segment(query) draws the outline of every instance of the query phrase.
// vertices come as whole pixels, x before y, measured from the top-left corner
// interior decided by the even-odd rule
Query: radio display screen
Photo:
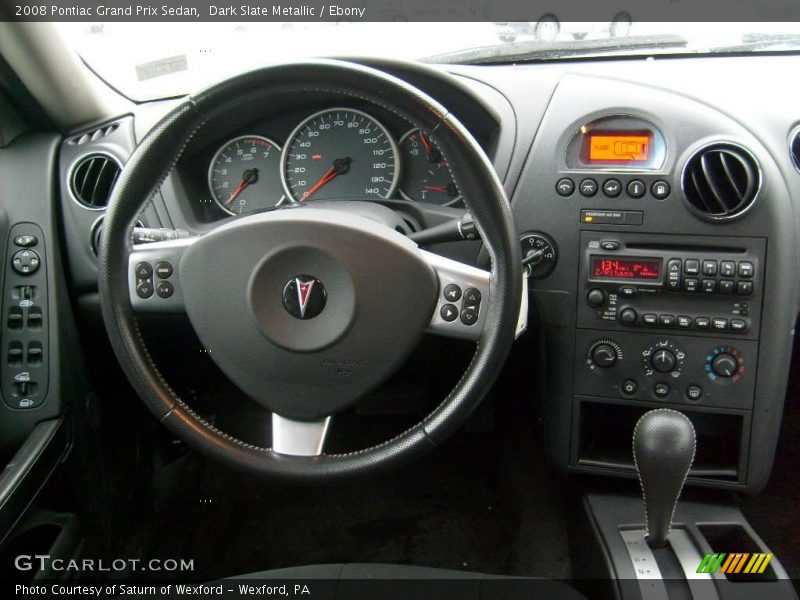
[[[597,131],[586,134],[587,139],[585,143],[584,159],[588,164],[613,165],[621,165],[628,164],[637,165],[647,163],[651,156],[652,133],[648,131],[625,132],[621,131]]]
[[[662,261],[657,259],[617,258],[592,256],[591,261],[591,271],[593,279],[615,279],[645,281],[653,281],[659,279],[661,273]]]

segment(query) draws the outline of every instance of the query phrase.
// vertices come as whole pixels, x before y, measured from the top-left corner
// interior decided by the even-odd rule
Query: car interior
[[[109,83],[68,45],[52,23],[0,23],[0,369],[0,567],[3,579],[27,585],[227,580],[546,580],[578,598],[795,598],[800,569],[800,361],[795,334],[800,298],[800,82],[800,55],[794,51],[606,55],[552,60],[479,60],[465,52],[424,61],[370,55],[288,59],[230,72],[186,93],[142,100]],[[182,65],[142,66],[141,80]],[[167,561],[190,560],[190,570],[166,568]],[[323,597],[350,597],[344,583]],[[87,559],[111,569],[69,567]]]

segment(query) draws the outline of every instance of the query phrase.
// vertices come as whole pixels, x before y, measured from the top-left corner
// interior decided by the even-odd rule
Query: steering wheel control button
[[[632,179],[628,184],[626,189],[628,195],[632,198],[638,199],[643,197],[646,191],[646,187],[643,181],[636,179]]]
[[[302,274],[294,277],[285,284],[283,294],[283,306],[295,318],[303,320],[312,319],[321,313],[325,307],[327,300],[327,290],[320,280],[310,275]]]
[[[19,247],[31,247],[37,245],[38,240],[35,236],[31,235],[19,235],[14,238],[14,244]]]
[[[558,194],[563,197],[568,197],[573,194],[575,187],[574,181],[571,179],[566,177],[558,180],[555,188]]]
[[[458,285],[454,284],[448,284],[444,289],[443,297],[449,302],[457,302],[461,298],[462,294],[462,290]]]
[[[445,322],[451,322],[455,320],[458,316],[458,308],[454,305],[450,304],[446,304],[441,307],[440,311],[440,315]]]
[[[152,284],[149,280],[145,280],[139,282],[136,287],[136,291],[138,296],[143,299],[149,298],[153,295],[154,289]]]
[[[586,197],[592,197],[597,194],[598,189],[598,185],[595,179],[590,178],[586,178],[581,181],[579,185],[579,189],[581,194]]]
[[[634,395],[638,390],[638,384],[635,380],[631,379],[627,379],[621,384],[621,389],[624,394],[630,396]]]
[[[653,183],[651,187],[651,192],[654,197],[659,200],[665,199],[669,196],[671,189],[669,183],[662,180],[660,180]]]
[[[481,294],[479,290],[475,288],[468,288],[464,293],[464,307],[476,307],[480,304],[481,300]]]
[[[168,261],[162,261],[156,264],[155,271],[156,275],[161,279],[168,279],[173,273],[173,267]]]
[[[588,291],[586,298],[587,302],[590,306],[594,308],[598,308],[604,304],[606,299],[606,294],[602,289],[598,288],[593,288]]]
[[[669,385],[667,383],[659,382],[654,385],[653,391],[656,397],[661,398],[665,398],[669,395],[671,390]]]
[[[471,326],[477,322],[478,318],[478,309],[475,307],[466,307],[461,313],[461,321],[464,325]]]
[[[152,277],[153,271],[152,267],[149,263],[145,262],[141,262],[136,265],[135,272],[136,278],[139,280],[148,280]]]
[[[27,249],[16,251],[12,258],[12,267],[19,275],[32,275],[40,268],[40,257],[35,251]]]
[[[156,284],[155,290],[158,296],[162,298],[168,298],[172,296],[174,292],[174,287],[170,282],[166,281],[161,281]]]
[[[696,402],[701,400],[704,394],[703,390],[700,386],[696,385],[689,385],[686,390],[686,396],[690,401],[694,401]]]
[[[603,192],[606,196],[610,198],[614,198],[620,195],[622,188],[621,183],[616,179],[611,178],[604,181],[603,186]]]

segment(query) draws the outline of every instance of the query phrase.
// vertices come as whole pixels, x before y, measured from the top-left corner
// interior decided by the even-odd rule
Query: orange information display
[[[600,161],[604,162],[611,161],[620,163],[631,162],[643,162],[649,159],[651,140],[651,135],[644,133],[628,134],[618,133],[590,133],[589,138],[589,162]]]

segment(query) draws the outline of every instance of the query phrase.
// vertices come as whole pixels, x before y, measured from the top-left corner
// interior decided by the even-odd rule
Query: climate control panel
[[[583,356],[583,360],[576,361],[575,395],[661,402],[680,405],[696,405],[726,408],[752,409],[755,385],[754,370],[746,366],[757,361],[757,343],[749,340],[740,340],[734,345],[724,339],[623,332],[611,336],[600,330],[578,330],[576,341],[576,356]]]

